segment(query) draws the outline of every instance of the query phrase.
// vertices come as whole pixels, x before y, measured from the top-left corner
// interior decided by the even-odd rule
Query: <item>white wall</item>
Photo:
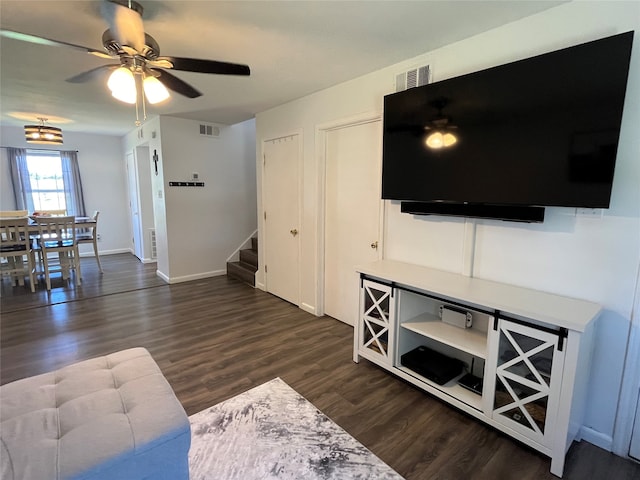
[[[122,159],[121,142],[120,137],[63,131],[64,137],[64,145],[53,148],[43,145],[30,145],[25,142],[23,129],[19,127],[10,127],[2,126],[0,130],[1,145],[23,148],[48,148],[56,150],[77,150],[86,210],[89,216],[95,209],[100,211],[98,230],[101,237],[98,244],[100,254],[130,252],[130,236],[127,218],[127,206],[126,173]],[[10,210],[15,208],[10,178],[6,149],[0,149],[0,174],[2,191],[0,209]],[[93,252],[92,245],[80,245],[81,254]]]
[[[431,64],[436,81],[629,30],[636,30],[634,48],[620,141],[611,208],[600,217],[576,217],[573,209],[547,208],[547,218],[541,226],[494,221],[477,221],[474,276],[601,302],[605,310],[596,327],[596,341],[584,433],[586,439],[607,449],[611,448],[636,282],[636,271],[640,262],[640,135],[640,2],[579,1],[568,3],[370,74],[259,114],[256,118],[257,141],[302,129],[304,142],[303,209],[301,235],[301,304],[313,305],[318,310],[319,287],[318,240],[318,168],[315,146],[315,129],[317,125],[371,111],[381,111],[383,95],[393,92],[395,74],[417,65]],[[397,202],[385,202],[384,257],[462,273],[465,250],[471,247],[465,243],[465,219],[416,217],[400,213]],[[259,190],[261,183],[261,160],[257,158]],[[261,269],[257,283],[264,283]],[[598,76],[607,72],[584,72]]]
[[[220,135],[216,139],[199,135],[200,122],[161,115],[143,125],[143,139],[139,138],[139,130],[130,133],[125,140],[125,150],[131,150],[135,145],[148,144],[151,156],[156,149],[160,158],[158,176],[152,175],[153,204],[158,250],[158,275],[172,283],[219,275],[226,273],[226,261],[247,239],[256,230],[255,121],[251,120],[232,126],[219,125]],[[198,173],[200,181],[205,183],[205,187],[170,187],[169,182],[192,181],[192,173]]]

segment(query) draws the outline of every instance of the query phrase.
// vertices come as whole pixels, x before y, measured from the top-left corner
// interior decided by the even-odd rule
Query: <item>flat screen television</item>
[[[382,199],[403,200],[402,211],[413,213],[471,216],[527,221],[543,221],[545,206],[604,208],[609,207],[634,32],[628,32],[388,95],[384,99]],[[457,141],[449,147],[433,148],[426,145],[426,138],[437,131],[452,134]]]

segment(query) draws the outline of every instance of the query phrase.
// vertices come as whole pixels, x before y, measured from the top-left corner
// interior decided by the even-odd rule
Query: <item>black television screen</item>
[[[384,123],[382,197],[386,199],[461,204],[525,206],[552,206],[609,208],[610,199],[631,51],[633,31],[388,95],[384,99]],[[425,145],[426,137],[442,127],[458,139],[452,146],[434,149]]]

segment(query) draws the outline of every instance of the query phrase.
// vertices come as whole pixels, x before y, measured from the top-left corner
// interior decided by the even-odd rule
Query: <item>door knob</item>
[[[378,247],[378,241],[373,241],[375,242],[372,242],[370,246],[371,246],[372,249],[377,249]]]
[[[298,233],[298,230],[297,229],[293,229],[291,231],[290,229],[290,233],[295,237]]]

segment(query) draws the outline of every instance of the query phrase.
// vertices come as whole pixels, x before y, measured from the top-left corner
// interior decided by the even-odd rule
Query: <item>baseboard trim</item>
[[[170,278],[166,275],[158,270],[156,270],[156,275],[160,278],[167,283],[171,283],[170,280]]]
[[[101,256],[106,255],[110,255],[126,253],[132,253],[130,249],[115,249],[111,250],[99,251],[99,255]],[[80,252],[79,256],[82,257],[95,257],[93,250],[86,252]]]
[[[255,288],[265,291],[266,291],[266,287],[264,283],[256,282]]]
[[[316,315],[316,308],[311,305],[305,303],[301,303],[300,306],[301,309],[305,311],[314,315]]]
[[[252,237],[256,236],[259,230],[255,229],[251,234],[250,236],[246,238],[242,244],[227,258],[226,262],[238,261],[239,257],[239,253],[241,249],[250,248],[251,244],[251,241]]]
[[[219,276],[226,275],[226,270],[215,270],[217,271],[204,272],[196,274],[182,276],[176,277],[168,277],[165,275],[160,275],[160,272],[157,272],[158,276],[159,276],[168,283],[172,284],[179,283],[208,278]]]
[[[581,439],[586,441],[607,451],[612,452],[613,440],[612,436],[604,434],[593,429],[588,427],[582,426],[580,430]]]

